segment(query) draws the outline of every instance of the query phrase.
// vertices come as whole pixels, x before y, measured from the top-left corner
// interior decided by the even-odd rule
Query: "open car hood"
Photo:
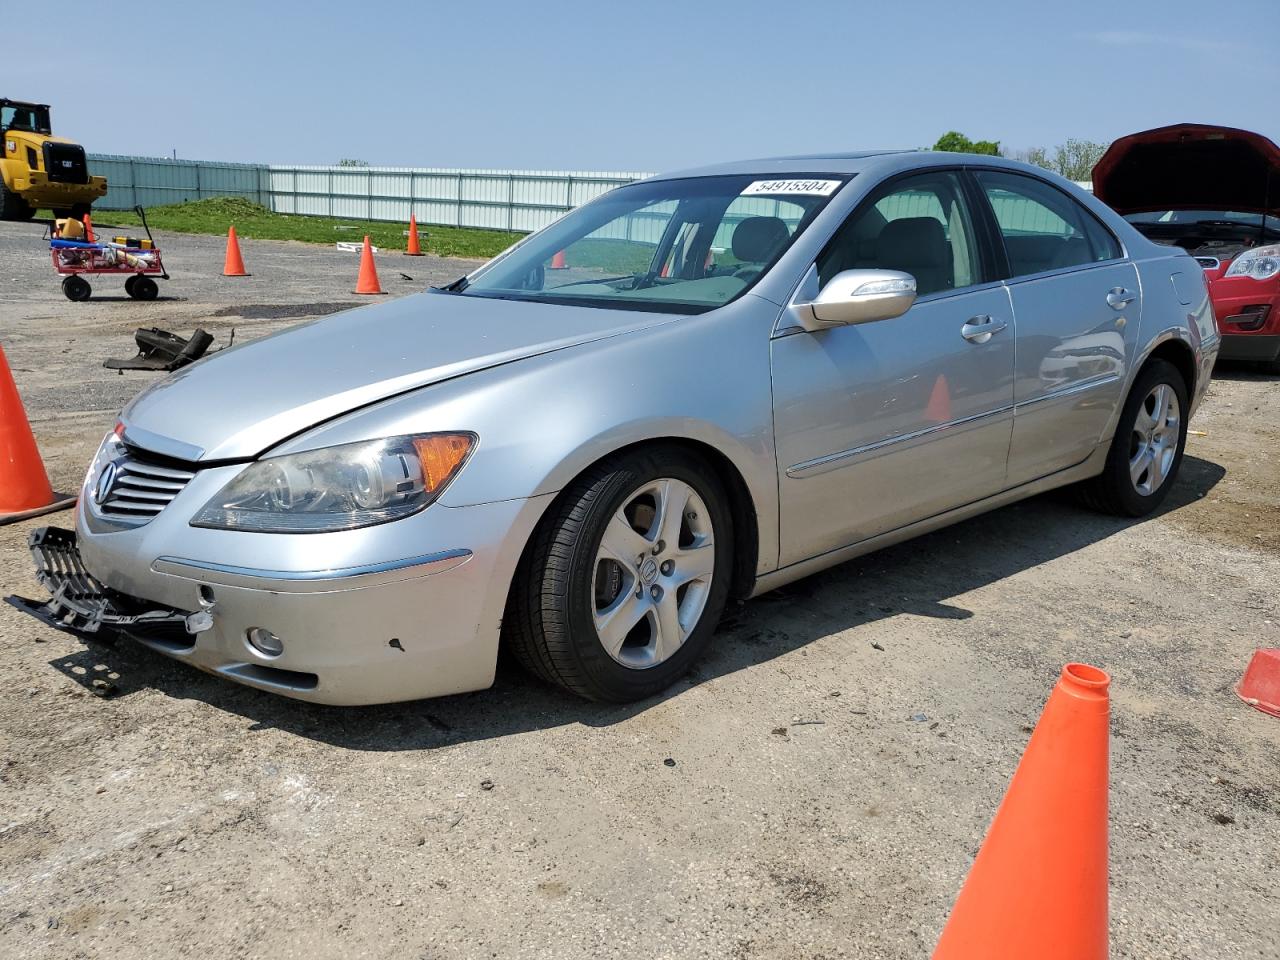
[[[1112,144],[1094,168],[1092,178],[1095,196],[1122,214],[1159,210],[1202,209],[1274,214],[1280,211],[1280,147],[1263,135],[1234,128],[1196,124],[1178,124],[1127,135]]]
[[[214,354],[159,381],[135,398],[122,413],[126,442],[185,461],[204,462],[251,458],[292,435],[355,409],[438,382],[491,367],[672,321],[673,315],[517,302],[428,292],[337,314]]]

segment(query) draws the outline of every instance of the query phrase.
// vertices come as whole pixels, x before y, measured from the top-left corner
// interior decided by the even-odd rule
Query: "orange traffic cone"
[[[1280,718],[1280,648],[1263,648],[1256,651],[1240,682],[1235,689],[1238,696],[1246,703],[1265,713]]]
[[[411,214],[409,224],[409,234],[407,248],[404,254],[412,256],[423,256],[420,244],[415,216]]]
[[[952,419],[951,397],[948,383],[944,374],[938,374],[926,408],[925,418],[928,422],[937,423],[949,423]]]
[[[380,286],[369,237],[365,235],[359,270],[357,286],[353,292],[357,294],[378,295],[385,293]]]
[[[933,960],[1103,960],[1108,957],[1108,674],[1085,664],[1068,664],[1051,694],[933,953]]]
[[[553,255],[550,265],[550,269],[557,270],[567,269],[568,267],[564,251],[560,250]]]
[[[231,225],[228,232],[223,275],[233,277],[248,276],[241,253],[235,228]]]
[[[75,498],[54,495],[4,353],[0,347],[0,525],[13,522],[71,506]]]
[[[85,241],[92,243],[96,242],[93,231],[90,214],[86,213],[83,218],[83,222],[85,230]]]

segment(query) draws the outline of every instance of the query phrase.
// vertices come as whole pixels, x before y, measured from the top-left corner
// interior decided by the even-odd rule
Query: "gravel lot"
[[[0,606],[0,955],[7,957],[766,958],[915,958],[927,955],[1062,663],[1085,659],[1112,672],[1112,956],[1120,958],[1280,957],[1280,722],[1243,706],[1231,692],[1255,646],[1280,646],[1280,381],[1242,369],[1221,370],[1194,428],[1181,478],[1163,513],[1139,524],[1094,515],[1058,495],[1038,498],[845,565],[748,604],[730,617],[698,671],[665,695],[626,709],[583,704],[539,685],[507,664],[490,692],[381,708],[332,710],[280,699],[204,675],[131,644],[91,648]],[[206,328],[218,338],[257,336],[352,303],[356,257],[308,245],[244,241],[250,279],[221,279],[221,238],[160,237],[173,278],[154,304],[134,304],[105,280],[87,305],[63,299],[35,226],[1,224],[0,333],[56,487],[72,490],[117,409],[152,376],[103,371],[103,358],[133,354],[133,327]],[[395,296],[465,272],[467,262],[379,256],[382,284]],[[23,541],[36,522],[0,528],[0,591],[38,596]],[[90,695],[93,678],[114,682],[112,698]]]

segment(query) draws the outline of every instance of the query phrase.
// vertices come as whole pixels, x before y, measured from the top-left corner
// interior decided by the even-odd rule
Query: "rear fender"
[[[1124,395],[1126,399],[1138,374],[1157,351],[1168,352],[1166,344],[1177,343],[1185,352],[1185,359],[1178,363],[1185,375],[1190,374],[1191,416],[1207,390],[1218,345],[1218,334],[1203,270],[1195,260],[1186,256],[1168,256],[1137,263],[1142,294],[1142,308],[1137,351],[1128,372]],[[1100,442],[1107,443],[1113,438],[1123,405],[1123,400],[1112,413]]]

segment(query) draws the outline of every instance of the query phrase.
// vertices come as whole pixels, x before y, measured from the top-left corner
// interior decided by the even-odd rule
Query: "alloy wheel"
[[[1134,488],[1141,496],[1151,496],[1165,483],[1177,457],[1180,435],[1180,407],[1176,391],[1167,383],[1158,383],[1150,392],[1139,407],[1134,423],[1130,444],[1129,471]]]
[[[715,566],[714,530],[710,513],[696,490],[686,482],[668,477],[650,481],[629,494],[607,524],[597,551],[592,584],[592,613],[597,636],[608,655],[627,668],[644,669],[665,662],[680,649],[700,620],[711,589]]]

